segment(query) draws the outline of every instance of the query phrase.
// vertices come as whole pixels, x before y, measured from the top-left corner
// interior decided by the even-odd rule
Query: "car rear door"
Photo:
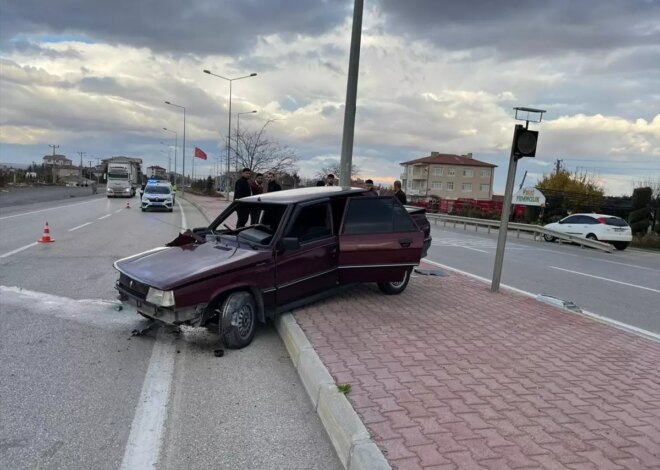
[[[339,236],[339,279],[340,283],[357,282],[384,282],[400,280],[405,272],[419,264],[423,248],[424,236],[404,207],[393,196],[385,197],[360,197],[348,198]]]

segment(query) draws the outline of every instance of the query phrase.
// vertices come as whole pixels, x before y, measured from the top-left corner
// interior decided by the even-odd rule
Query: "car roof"
[[[606,214],[588,213],[576,213],[566,217],[575,216],[587,216],[597,218],[621,218],[616,216]]]
[[[240,199],[241,202],[256,202],[285,204],[305,202],[328,197],[332,197],[358,195],[366,192],[367,190],[363,188],[332,186],[326,187],[310,187],[279,191],[250,196]]]

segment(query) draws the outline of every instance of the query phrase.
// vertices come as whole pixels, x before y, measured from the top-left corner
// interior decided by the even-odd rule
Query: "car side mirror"
[[[298,238],[294,237],[284,237],[281,241],[281,245],[282,249],[289,251],[296,250],[300,248],[300,242]]]

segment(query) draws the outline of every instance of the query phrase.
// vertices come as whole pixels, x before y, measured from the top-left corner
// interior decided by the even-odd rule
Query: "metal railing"
[[[517,232],[517,238],[520,238],[520,233],[525,233],[532,234],[534,241],[541,240],[544,235],[555,238],[560,242],[566,242],[578,244],[582,247],[588,247],[608,252],[612,252],[614,248],[610,244],[573,235],[563,233],[548,229],[537,225],[517,223],[508,223],[508,230]],[[444,227],[453,224],[453,229],[462,224],[465,231],[468,226],[474,226],[476,231],[481,227],[485,227],[490,234],[491,229],[499,229],[500,225],[500,221],[465,217],[441,214],[435,214],[426,212],[427,219],[435,225],[442,222]]]

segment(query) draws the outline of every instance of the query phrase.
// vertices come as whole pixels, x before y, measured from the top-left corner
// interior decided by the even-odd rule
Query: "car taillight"
[[[607,218],[601,217],[597,219],[599,223],[603,224],[607,224],[606,219]]]

